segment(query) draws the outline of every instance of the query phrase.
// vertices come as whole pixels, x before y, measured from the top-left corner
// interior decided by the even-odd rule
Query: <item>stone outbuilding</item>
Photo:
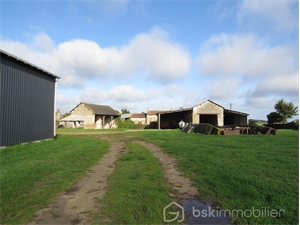
[[[145,125],[146,123],[146,114],[142,112],[143,113],[133,113],[130,115],[130,119],[136,124],[140,124]]]
[[[64,126],[65,127],[77,128],[81,127],[87,129],[105,129],[116,128],[115,119],[120,116],[114,109],[109,106],[105,105],[101,105],[85,103],[81,102],[74,108],[70,111],[70,115],[60,120],[60,125]]]
[[[157,113],[158,119],[158,128],[167,129],[172,129],[178,127],[178,123],[182,120],[187,123],[197,124],[204,123],[208,123],[215,126],[221,127],[225,125],[237,124],[242,125],[247,125],[247,118],[249,114],[241,112],[230,110],[232,109],[226,109],[218,104],[210,100],[208,100],[200,104],[190,108],[183,108],[178,110],[174,110],[163,112]]]
[[[169,110],[148,110],[147,108],[146,119],[146,125],[150,128],[156,128],[158,127],[157,123],[158,119],[158,114],[161,113],[167,112]]]

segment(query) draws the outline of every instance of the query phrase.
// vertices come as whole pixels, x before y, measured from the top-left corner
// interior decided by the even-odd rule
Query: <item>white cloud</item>
[[[43,52],[49,52],[53,51],[55,47],[55,43],[54,42],[47,34],[43,33],[40,33],[35,36],[33,42],[34,46],[38,51],[39,49]]]
[[[296,30],[298,26],[298,0],[278,0],[272,1],[248,0],[244,0],[240,3],[237,15],[237,19],[241,26],[246,26],[256,28],[262,26],[266,29],[285,32],[290,31]]]
[[[299,92],[299,73],[298,71],[293,73],[284,75],[285,76],[275,76],[268,78],[264,79],[257,85],[253,91],[252,91],[250,96],[254,97],[261,96],[259,97],[266,96],[276,95],[279,96],[297,96]]]
[[[229,78],[214,80],[216,81],[209,82],[207,83],[207,87],[205,91],[207,94],[209,99],[220,100],[220,99],[224,100],[226,99],[230,99],[236,96],[238,89],[241,83],[239,79],[232,77],[227,77]]]
[[[257,76],[284,75],[293,71],[298,67],[295,59],[296,53],[294,48],[287,46],[283,46],[271,47],[258,40],[254,36],[246,35],[230,35],[222,34],[218,36],[214,36],[204,43],[200,49],[199,54],[196,59],[196,62],[200,70],[201,75],[228,75]]]
[[[123,102],[121,103],[127,102],[125,103],[134,102],[143,102],[157,97],[160,95],[160,91],[158,89],[154,88],[150,88],[146,90],[138,89],[130,85],[121,85],[113,87],[110,90],[106,91],[101,90],[97,88],[87,88],[82,90],[79,95],[80,101],[85,102],[99,104],[103,104],[103,102],[109,102],[107,101],[118,103]]]
[[[163,83],[186,76],[189,72],[191,62],[189,54],[184,48],[168,39],[167,32],[157,27],[149,33],[143,33],[138,35],[131,40],[129,44],[120,48],[114,47],[103,48],[100,45],[93,41],[82,39],[75,39],[55,45],[51,38],[46,33],[40,33],[34,38],[33,43],[22,43],[11,40],[1,40],[1,45],[3,49],[54,73],[62,77],[59,85],[68,86],[83,86],[86,79],[92,79],[96,78],[107,79],[118,79],[130,76],[135,76],[146,73],[149,78],[157,80]]]
[[[209,5],[208,10],[209,8],[209,12],[210,12],[216,16],[220,21],[228,18],[236,14],[237,7],[236,2],[237,1],[230,0],[232,1],[224,0],[216,0],[211,2],[213,2],[213,4]]]
[[[146,95],[144,91],[142,90],[134,89],[132,86],[128,85],[121,85],[111,89],[109,92],[109,97],[114,100],[118,102],[127,102],[138,101],[136,102],[142,101],[146,99]]]
[[[272,47],[268,45],[262,40],[258,40],[255,36],[238,34],[234,35],[221,34],[210,38],[201,46],[199,53],[196,59],[196,63],[203,78],[201,79],[208,79],[205,92],[209,98],[222,103],[227,100],[234,101],[240,98],[249,106],[252,105],[248,110],[253,114],[255,105],[259,113],[269,109],[264,108],[262,104],[269,107],[268,103],[277,99],[286,98],[298,99],[299,87],[298,54],[296,46],[286,45]],[[259,115],[256,111],[253,115]]]
[[[68,96],[57,93],[56,98],[56,109],[59,109],[62,114],[66,113],[64,112],[68,112],[72,109],[80,102],[78,97],[76,96]]]
[[[185,92],[186,90],[185,88],[176,84],[171,84],[166,86],[165,87],[165,91],[164,91],[167,96],[169,97],[173,97],[179,94],[180,93]]]
[[[79,96],[80,102],[85,102],[95,104],[100,104],[105,101],[109,98],[108,94],[106,92],[96,88],[87,88],[80,92]]]
[[[146,70],[151,77],[161,81],[168,81],[176,79],[185,76],[189,73],[190,64],[191,64],[189,53],[182,47],[178,44],[173,42],[168,39],[168,34],[163,30],[159,28],[154,28],[151,33],[143,33],[136,36],[123,50],[127,63],[136,62],[138,66]]]

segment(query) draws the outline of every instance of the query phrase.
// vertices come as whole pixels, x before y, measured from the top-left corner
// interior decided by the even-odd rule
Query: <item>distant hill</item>
[[[268,121],[267,120],[255,119],[250,119],[248,120],[249,124],[250,125],[254,125],[263,126],[263,125],[268,123]]]

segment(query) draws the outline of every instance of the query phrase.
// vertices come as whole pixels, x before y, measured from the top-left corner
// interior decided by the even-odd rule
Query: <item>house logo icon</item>
[[[184,214],[184,208],[179,204],[175,202],[172,202],[166,206],[163,211],[164,222],[171,222],[175,221],[179,222],[183,222],[184,220],[185,215]]]

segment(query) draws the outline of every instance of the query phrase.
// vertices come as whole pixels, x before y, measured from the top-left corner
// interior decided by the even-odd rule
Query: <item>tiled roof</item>
[[[105,105],[99,105],[95,104],[85,103],[82,102],[82,104],[84,104],[90,108],[96,115],[104,115],[119,116],[119,115],[114,109],[109,106]]]
[[[224,111],[225,113],[236,114],[242,115],[249,116],[249,114],[242,112],[232,110],[228,109],[224,109]]]
[[[127,114],[123,114],[121,115],[121,119],[126,119],[130,118],[131,113],[130,115],[130,113],[125,113]]]
[[[61,121],[84,121],[88,119],[92,118],[92,116],[88,116],[74,115],[70,115],[60,120]]]
[[[147,115],[155,115],[159,113],[162,113],[170,110],[148,110],[147,113]]]
[[[130,116],[130,118],[145,118],[146,116],[146,114],[144,113],[132,113]]]

